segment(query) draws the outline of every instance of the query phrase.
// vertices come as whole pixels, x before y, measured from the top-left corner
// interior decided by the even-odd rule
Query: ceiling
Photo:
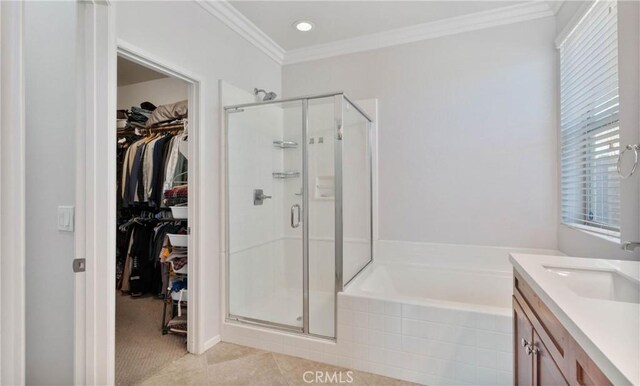
[[[143,66],[120,57],[117,57],[117,87],[163,78],[169,77]]]
[[[231,5],[286,51],[300,49],[320,44],[325,44],[382,32],[466,15],[524,3],[523,1],[318,1],[305,0],[301,1],[230,1]],[[298,32],[292,25],[301,20],[311,21],[316,27],[310,32]]]

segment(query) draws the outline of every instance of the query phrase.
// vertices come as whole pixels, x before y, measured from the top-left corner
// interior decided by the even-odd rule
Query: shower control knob
[[[273,196],[265,195],[262,189],[254,189],[253,200],[254,205],[262,205],[265,199],[271,199],[272,197]]]

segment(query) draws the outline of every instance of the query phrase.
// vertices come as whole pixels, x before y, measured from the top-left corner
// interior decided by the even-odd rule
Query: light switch
[[[58,206],[58,230],[63,231],[70,232],[74,231],[74,206]]]

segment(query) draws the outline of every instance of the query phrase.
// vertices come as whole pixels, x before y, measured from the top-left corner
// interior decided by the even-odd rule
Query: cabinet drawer
[[[514,295],[519,302],[528,318],[529,318],[541,341],[547,349],[549,354],[564,374],[568,374],[570,370],[570,362],[567,354],[571,347],[571,341],[567,332],[558,320],[533,290],[522,278],[515,270],[514,272]]]

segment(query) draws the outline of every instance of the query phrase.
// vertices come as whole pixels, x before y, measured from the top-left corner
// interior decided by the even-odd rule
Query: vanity
[[[640,262],[521,254],[511,254],[510,260],[514,268],[513,292],[514,338],[514,385],[640,385]]]

